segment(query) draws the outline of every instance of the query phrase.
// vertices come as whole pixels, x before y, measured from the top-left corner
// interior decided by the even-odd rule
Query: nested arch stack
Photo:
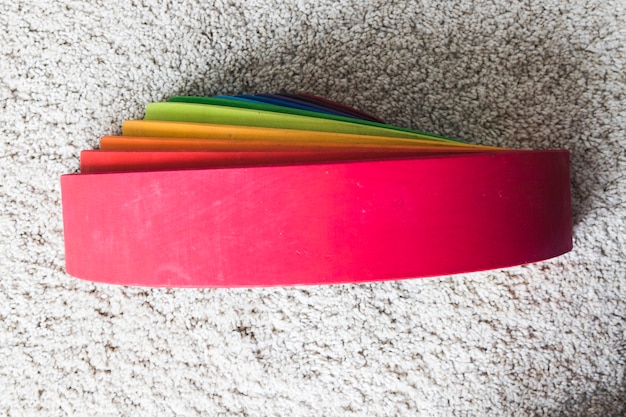
[[[565,253],[572,248],[572,233],[568,152],[564,150],[514,150],[469,144],[390,125],[371,115],[312,95],[265,94],[252,96],[174,97],[165,102],[147,104],[145,119],[124,121],[121,136],[103,136],[99,149],[81,152],[81,172],[61,177],[67,273],[91,281],[127,285],[178,287],[226,287],[353,283],[454,274],[506,267],[544,260]]]

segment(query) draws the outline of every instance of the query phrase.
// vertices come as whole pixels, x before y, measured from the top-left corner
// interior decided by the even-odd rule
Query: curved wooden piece
[[[512,151],[495,153],[400,160],[261,167],[248,167],[171,171],[66,175],[61,178],[67,271],[76,277],[104,283],[166,287],[225,287],[349,283],[461,273],[524,264],[556,256],[571,250],[572,240],[568,151]]]

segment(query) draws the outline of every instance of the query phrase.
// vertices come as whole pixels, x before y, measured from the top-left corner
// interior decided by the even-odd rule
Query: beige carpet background
[[[0,1],[0,416],[47,415],[396,416],[618,416],[626,414],[626,2],[620,1],[390,1],[237,1]],[[100,135],[119,133],[122,120],[143,117],[144,104],[178,94],[203,95],[306,90],[366,110],[396,124],[477,143],[532,148],[564,147],[571,151],[576,249],[568,255],[539,264],[471,275],[365,285],[239,290],[178,290],[131,288],[97,285],[70,278],[64,271],[59,175],[77,170],[79,150],[95,148]]]

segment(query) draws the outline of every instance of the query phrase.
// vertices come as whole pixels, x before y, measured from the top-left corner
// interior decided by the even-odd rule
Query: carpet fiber
[[[411,1],[355,0],[335,1],[77,1],[36,2],[0,0],[0,205],[0,415],[66,415],[381,416],[404,415],[431,416],[617,416],[626,414],[626,3],[622,1]],[[143,117],[145,103],[173,96],[271,92],[310,92],[365,110],[393,123],[471,142],[517,148],[566,148],[571,151],[575,249],[569,254],[543,263],[494,272],[377,284],[295,288],[191,290],[129,288],[91,284],[65,275],[59,175],[77,170],[79,150],[96,148],[100,135],[119,134],[122,120]]]

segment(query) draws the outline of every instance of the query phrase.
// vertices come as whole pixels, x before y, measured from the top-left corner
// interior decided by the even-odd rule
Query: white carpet
[[[626,3],[622,1],[439,1],[213,1],[0,1],[0,205],[0,415],[66,415],[381,416],[404,415],[431,416],[617,416],[626,414]],[[119,133],[122,120],[143,117],[144,104],[178,94],[201,95],[305,90],[369,111],[393,123],[477,143],[536,148],[563,147],[571,150],[576,249],[566,256],[535,265],[471,275],[366,285],[244,290],[157,290],[96,285],[68,277],[64,271],[59,175],[77,170],[79,150],[94,148],[100,135]]]

